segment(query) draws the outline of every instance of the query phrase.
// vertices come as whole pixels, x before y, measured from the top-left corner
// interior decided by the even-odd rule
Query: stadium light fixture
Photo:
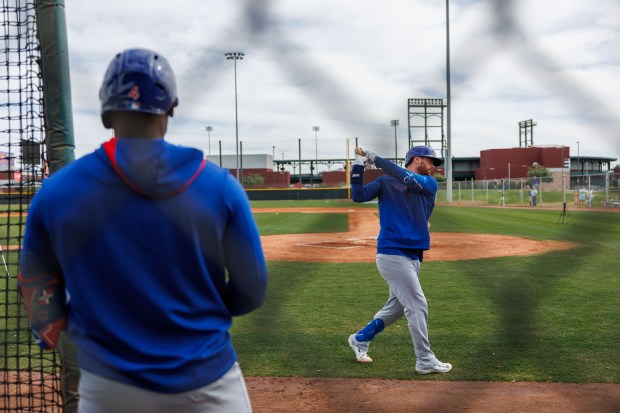
[[[239,174],[239,145],[238,122],[238,117],[237,94],[237,75],[236,66],[237,60],[243,60],[244,56],[244,53],[238,52],[226,52],[225,55],[227,60],[233,60],[234,66],[234,75],[235,97],[235,117],[236,139],[236,176],[238,181],[241,182]]]
[[[206,126],[206,131],[208,135],[208,154],[210,157],[211,153],[211,144],[210,135],[213,129],[213,127],[211,126]]]
[[[399,120],[391,120],[390,123],[390,125],[394,127],[395,145],[395,160],[398,158],[397,153],[397,127],[399,124]]]

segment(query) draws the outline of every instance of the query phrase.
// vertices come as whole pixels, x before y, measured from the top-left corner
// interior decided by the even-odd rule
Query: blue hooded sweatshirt
[[[25,278],[47,273],[59,273],[64,279],[68,301],[68,330],[70,338],[80,349],[78,361],[81,368],[98,375],[161,393],[180,393],[201,387],[220,379],[237,360],[229,334],[233,316],[245,314],[259,307],[264,299],[267,281],[266,266],[259,235],[245,192],[228,171],[205,161],[201,151],[170,144],[161,139],[113,138],[96,151],[71,163],[46,180],[30,205],[21,259],[21,273]]]
[[[377,244],[377,253],[383,254],[408,256],[413,259],[423,260],[423,252],[430,249],[430,234],[427,226],[435,204],[435,198],[438,188],[437,181],[432,177],[415,173],[402,168],[390,161],[377,156],[375,160],[375,165],[383,170],[387,175],[383,175],[366,185],[363,184],[364,166],[360,165],[354,165],[351,172],[351,191],[352,199],[356,202],[366,202],[378,197],[380,221],[380,231]]]

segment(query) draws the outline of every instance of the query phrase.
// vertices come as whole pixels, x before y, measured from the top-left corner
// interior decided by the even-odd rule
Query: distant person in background
[[[592,207],[593,203],[594,196],[595,196],[593,191],[591,188],[588,192],[588,206],[591,207]]]
[[[526,187],[526,192],[528,200],[529,205],[531,208],[532,204],[532,190],[528,184]]]
[[[579,204],[579,195],[578,191],[575,191],[574,194],[574,206],[578,206]]]
[[[584,206],[586,201],[586,191],[583,187],[579,189],[579,206]]]
[[[531,191],[531,196],[532,206],[535,207],[537,206],[537,196],[538,192],[536,188],[537,187],[533,187]]]

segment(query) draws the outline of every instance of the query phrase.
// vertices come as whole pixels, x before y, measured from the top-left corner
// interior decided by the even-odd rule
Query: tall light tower
[[[235,115],[236,137],[236,176],[238,181],[240,182],[239,169],[239,146],[238,123],[238,117],[237,94],[237,87],[236,64],[237,60],[243,60],[244,56],[244,53],[238,52],[229,52],[225,54],[227,60],[233,60],[234,66],[234,75],[235,97]]]
[[[451,99],[451,80],[450,57],[450,25],[449,0],[446,0],[446,83],[447,105],[447,120],[446,143],[446,150],[444,164],[444,168],[446,180],[446,202],[450,205],[452,202],[452,187],[453,171],[451,145],[451,114],[452,110]]]
[[[312,129],[314,131],[315,135],[315,161],[318,162],[318,144],[317,133],[320,129],[320,127],[318,126],[313,126]]]
[[[399,120],[391,120],[390,123],[390,125],[394,127],[395,141],[395,161],[398,157],[397,156],[397,126],[399,126]]]
[[[210,157],[211,153],[211,148],[210,139],[210,135],[213,129],[213,127],[211,126],[206,126],[206,131],[208,135],[208,154]]]

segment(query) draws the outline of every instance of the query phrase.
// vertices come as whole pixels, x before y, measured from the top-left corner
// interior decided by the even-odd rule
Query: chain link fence
[[[551,178],[526,178],[456,181],[452,183],[453,198],[451,203],[460,205],[521,206],[525,207],[534,206],[534,202],[531,198],[533,189],[536,189],[536,206],[561,207],[565,201],[568,206],[583,207],[599,207],[620,208],[620,174],[609,173],[582,175],[573,175],[563,183]],[[447,182],[440,182],[437,197],[437,203],[447,203],[446,195]]]

